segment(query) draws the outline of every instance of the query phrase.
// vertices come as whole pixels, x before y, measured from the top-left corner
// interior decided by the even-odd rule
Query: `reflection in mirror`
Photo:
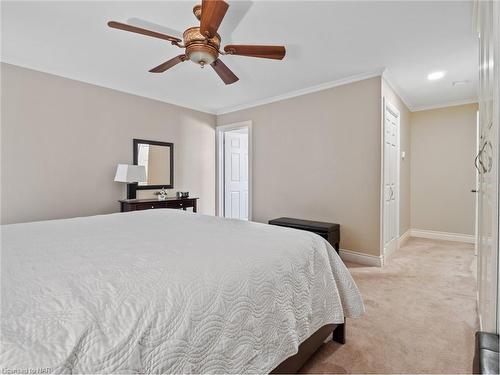
[[[134,139],[134,164],[144,166],[146,171],[147,181],[145,182],[139,182],[137,189],[159,189],[163,187],[168,188],[173,188],[173,144],[164,142],[150,141]]]
[[[167,147],[145,144],[138,144],[138,165],[143,165],[146,170],[147,181],[138,183],[140,186],[149,185],[171,185],[170,176],[170,152],[169,147]]]

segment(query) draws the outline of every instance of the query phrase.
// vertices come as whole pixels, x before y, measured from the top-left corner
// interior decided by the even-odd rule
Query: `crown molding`
[[[376,70],[355,75],[313,86],[302,89],[292,91],[284,94],[257,100],[240,105],[220,109],[216,111],[216,115],[220,115],[242,110],[288,99],[324,90],[352,83],[379,76],[382,76],[384,69],[378,69]]]
[[[477,98],[471,98],[432,105],[415,107],[410,105],[408,100],[401,94],[401,90],[395,83],[387,69],[383,68],[355,75],[293,91],[284,94],[257,100],[243,104],[219,109],[218,110],[199,106],[194,106],[184,102],[147,95],[103,85],[89,81],[85,81],[71,77],[54,73],[49,71],[36,69],[26,65],[12,62],[1,59],[0,63],[50,75],[86,84],[111,90],[157,101],[179,107],[205,113],[212,115],[221,115],[288,99],[352,83],[379,76],[383,78],[386,82],[399,97],[411,112],[421,111],[475,103],[479,102]]]
[[[436,109],[455,106],[470,104],[478,103],[478,99],[476,98],[470,98],[466,99],[447,102],[434,105],[424,106],[415,107],[412,109],[412,113],[413,112]]]
[[[216,111],[212,109],[198,106],[194,106],[184,102],[157,97],[150,95],[141,94],[133,91],[129,91],[93,82],[90,80],[84,80],[78,79],[65,75],[57,74],[47,70],[43,70],[25,65],[8,61],[2,58],[0,64],[10,65],[16,67],[60,78],[65,79],[84,84],[102,88],[126,94],[142,98],[144,98],[183,108],[212,115],[216,115]]]

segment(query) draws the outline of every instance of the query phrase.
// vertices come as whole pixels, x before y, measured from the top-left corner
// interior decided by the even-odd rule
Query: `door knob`
[[[479,191],[480,190],[472,189],[471,192],[474,193],[478,193]]]

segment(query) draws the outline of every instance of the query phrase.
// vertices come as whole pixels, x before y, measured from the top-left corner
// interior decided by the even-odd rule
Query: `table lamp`
[[[115,176],[114,181],[127,183],[127,199],[136,199],[136,194],[137,186],[138,182],[147,182],[146,171],[145,166],[136,165],[118,164]]]

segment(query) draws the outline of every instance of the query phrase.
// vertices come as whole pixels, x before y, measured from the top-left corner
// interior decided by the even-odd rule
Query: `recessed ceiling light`
[[[443,71],[438,71],[430,73],[427,77],[428,80],[438,80],[444,77],[446,73]]]

